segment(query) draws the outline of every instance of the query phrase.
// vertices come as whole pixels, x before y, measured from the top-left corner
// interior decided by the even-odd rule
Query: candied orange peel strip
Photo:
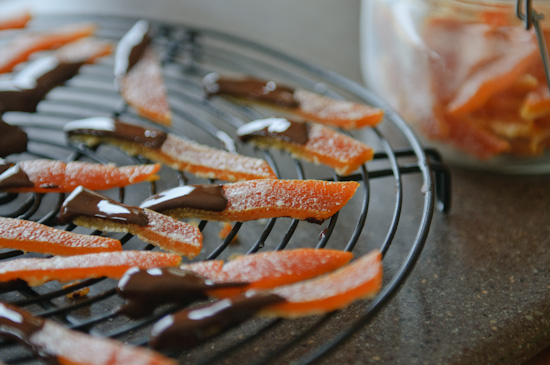
[[[259,159],[228,152],[210,147],[169,134],[160,151],[143,151],[145,156],[165,164],[179,170],[188,171],[200,177],[224,180],[225,181],[234,181],[254,179],[275,178],[275,174],[266,161]]]
[[[538,49],[535,44],[525,53],[513,53],[481,69],[471,76],[463,83],[455,96],[447,106],[447,112],[454,116],[463,116],[470,112],[474,111],[483,106],[486,101],[493,95],[501,91],[506,89],[515,83],[517,79],[521,77],[538,56]]]
[[[203,86],[208,96],[215,95],[221,95],[233,97],[239,100],[249,101],[276,108],[314,122],[345,129],[352,129],[376,125],[382,121],[384,114],[383,110],[362,103],[338,100],[305,90],[282,85],[272,80],[263,80],[250,77],[238,78],[224,77],[214,72],[203,77]]]
[[[373,158],[373,149],[353,138],[337,132],[330,128],[314,123],[304,123],[289,120],[284,118],[267,118],[248,123],[238,129],[237,133],[242,139],[252,142],[262,148],[274,147],[288,151],[295,157],[317,164],[323,164],[333,168],[340,175],[348,175],[357,170],[360,166]],[[307,141],[297,141],[287,137],[285,131],[294,128],[298,129],[301,125],[304,130],[302,138]],[[270,129],[278,129],[276,134]]]
[[[81,141],[90,146],[95,146],[101,143],[105,143],[116,146],[130,155],[140,155],[154,161],[162,163],[175,169],[192,173],[200,177],[232,181],[254,179],[273,178],[277,177],[267,162],[261,159],[246,156],[214,148],[152,128],[146,128],[126,123],[108,117],[98,117],[74,121],[67,123],[64,130],[72,140]],[[141,134],[139,138],[153,135],[157,138],[156,145],[130,138],[125,138],[125,134],[112,134],[120,125],[123,130],[130,129],[137,134]]]
[[[149,210],[123,204],[81,186],[76,189],[65,199],[60,209],[59,222],[64,223],[72,222],[77,225],[102,231],[130,233],[137,236],[143,241],[161,248],[165,250],[192,258],[199,254],[202,248],[202,241],[203,237],[198,227],[174,219],[168,216]]]
[[[355,102],[336,100],[311,92],[301,89],[297,89],[294,94],[296,99],[299,103],[299,107],[293,112],[305,119],[311,121],[348,130],[360,128],[367,126],[375,126],[381,122],[384,116],[384,110],[367,105]]]
[[[54,55],[60,62],[74,63],[83,62],[89,64],[96,62],[100,58],[111,54],[113,46],[110,42],[93,38],[85,38],[70,43],[55,51]]]
[[[114,69],[115,81],[121,95],[127,103],[137,111],[138,115],[160,124],[171,125],[171,113],[168,101],[166,89],[163,78],[161,65],[154,48],[151,44],[151,25],[145,20],[139,20],[132,27],[120,40],[116,48]]]
[[[51,258],[21,258],[0,262],[0,283],[18,279],[24,280],[31,286],[39,286],[49,281],[56,280],[62,282],[104,277],[119,279],[130,268],[136,266],[144,269],[158,267],[177,266],[181,261],[181,256],[175,254],[146,251],[122,251],[118,252],[108,252],[87,254],[71,256],[59,256]]]
[[[223,240],[225,240],[233,230],[233,226],[231,223],[227,222],[221,222],[221,228],[218,233],[218,237]],[[232,238],[230,243],[237,243],[239,239],[238,234],[234,234],[236,235]]]
[[[165,125],[171,125],[171,113],[168,101],[166,89],[163,78],[160,63],[153,49],[149,48],[144,52],[142,57],[130,71],[120,81],[120,92],[124,99],[128,104],[136,109],[138,115],[155,122]]]
[[[515,14],[512,14],[506,6],[504,8],[492,10],[487,10],[480,12],[479,17],[482,22],[494,26],[508,26],[512,25],[515,20]]]
[[[426,40],[428,47],[438,56],[430,58],[430,68],[434,90],[434,97],[444,104],[446,112],[455,117],[464,116],[483,107],[487,100],[493,96],[512,87],[535,65],[539,58],[538,46],[533,32],[527,32],[522,27],[508,26],[497,26],[480,23],[470,23],[455,18],[438,17],[429,19],[426,26]]]
[[[31,14],[28,10],[24,10],[5,15],[0,16],[0,30],[25,28],[27,24],[32,18]]]
[[[82,65],[95,62],[99,58],[111,53],[111,43],[95,39],[87,38],[64,46],[52,55],[40,57],[24,66],[12,79],[4,81],[1,93],[0,113],[10,111],[35,112],[38,104],[51,90],[69,80],[78,73]]]
[[[267,316],[288,317],[298,317],[322,314],[346,307],[354,301],[363,298],[370,298],[378,293],[382,285],[382,254],[376,250],[331,273],[310,280],[275,288],[271,292],[285,299],[285,302],[271,306],[263,310],[262,314]]]
[[[88,36],[92,35],[96,29],[95,25],[88,23],[83,24],[75,24],[62,26],[54,29],[38,32],[22,34],[16,37],[11,41],[2,47],[0,53],[0,73],[11,72],[17,64],[24,62],[35,52],[57,48],[63,45]]]
[[[222,269],[224,265],[224,260],[204,260],[206,261],[201,261],[185,264],[180,265],[181,270],[188,270],[200,275],[206,278],[213,279],[219,276]]]
[[[208,294],[215,297],[231,297],[249,289],[268,289],[312,278],[334,270],[348,263],[353,257],[352,253],[338,250],[324,249],[302,248],[298,249],[266,252],[240,256],[227,262],[221,267],[222,261],[207,261],[180,266],[182,269],[192,271],[216,282],[246,282],[250,284],[242,288],[218,289],[209,292]]]
[[[71,330],[51,320],[36,317],[24,310],[0,302],[0,320],[3,324],[0,328],[0,335],[16,339],[32,349],[37,350],[39,356],[44,356],[45,360],[62,364],[90,364],[101,365],[124,364],[157,365],[176,365],[177,362],[151,350],[125,344],[112,339],[89,335],[78,331]]]
[[[191,217],[210,220],[225,221],[246,221],[266,218],[287,217],[319,223],[331,217],[342,208],[353,196],[359,185],[357,182],[333,182],[318,180],[259,179],[221,185],[227,203],[225,209],[218,211],[165,205],[167,201],[185,194],[189,191],[186,186],[174,188],[160,193],[144,201],[140,206],[159,211],[178,218]]]
[[[57,255],[71,255],[115,251],[121,251],[122,247],[120,241],[107,237],[78,234],[57,229],[38,223],[30,221],[18,219],[0,217],[0,247],[5,248],[19,249],[24,251]]]
[[[154,181],[158,179],[157,173],[161,166],[157,164],[133,165],[118,167],[110,164],[106,165],[96,163],[80,162],[78,161],[66,163],[61,161],[41,159],[39,160],[30,160],[22,161],[17,164],[35,186],[32,187],[8,188],[9,192],[35,192],[39,193],[58,192],[70,192],[80,185],[92,190],[104,190],[134,184],[145,181]]]
[[[80,226],[110,232],[118,232],[129,233],[135,235],[143,241],[158,247],[166,251],[192,258],[196,256],[201,252],[203,235],[198,228],[185,222],[178,221],[170,217],[147,209],[142,209],[148,220],[147,226],[143,227],[135,224],[119,223],[99,218],[80,217],[73,220],[73,223]]]
[[[481,160],[486,160],[501,155],[516,155],[535,156],[542,153],[547,143],[547,130],[539,122],[550,110],[550,105],[545,94],[546,83],[535,35],[514,24],[513,16],[503,8],[494,12],[482,13],[479,21],[472,22],[444,16],[437,16],[427,20],[424,40],[437,57],[431,57],[429,62],[433,97],[433,116],[420,121],[420,126],[429,138],[447,143]]]

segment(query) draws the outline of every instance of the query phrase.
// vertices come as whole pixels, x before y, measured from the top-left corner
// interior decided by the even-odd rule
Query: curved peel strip
[[[104,277],[119,279],[130,268],[136,266],[144,269],[157,267],[176,266],[182,261],[179,255],[158,252],[142,251],[123,251],[115,252],[97,253],[64,257],[42,258],[23,258],[0,262],[0,282],[4,282],[19,279],[26,281],[31,286],[37,286],[49,281],[56,280],[63,282]]]
[[[12,192],[36,192],[40,193],[57,192],[71,192],[77,187],[81,185],[91,190],[104,190],[116,187],[120,187],[145,181],[153,181],[157,179],[156,173],[162,167],[158,164],[140,165],[134,165],[118,167],[111,165],[106,165],[94,163],[80,162],[73,162],[65,163],[61,161],[49,160],[32,160],[22,161],[18,163],[22,170],[26,173],[30,180],[36,186],[29,188],[13,188],[8,190]]]
[[[27,60],[31,54],[39,51],[57,48],[63,45],[84,37],[91,36],[97,27],[92,24],[86,23],[84,24],[78,24],[68,25],[47,31],[43,31],[39,33],[33,33],[23,34],[15,38],[1,48],[0,55],[0,73],[11,72],[16,65]]]
[[[171,125],[171,114],[162,74],[162,70],[154,50],[150,47],[148,47],[141,58],[130,70],[127,74],[120,79],[119,84],[121,94],[128,104],[135,108],[139,115],[152,121],[165,125]]]
[[[362,257],[332,273],[313,279],[273,289],[271,292],[284,298],[286,302],[269,307],[262,311],[262,315],[282,317],[298,317],[322,314],[343,308],[358,299],[371,297],[377,294],[382,285],[382,270],[381,253],[376,250]]]
[[[427,40],[430,48],[441,57],[433,64],[434,80],[437,94],[446,105],[447,112],[456,117],[465,115],[482,107],[490,97],[513,86],[536,62],[540,56],[534,32],[528,32],[520,27],[508,26],[501,26],[497,27],[485,24],[475,24],[443,18],[429,23],[429,33]],[[440,63],[450,66],[442,68]]]
[[[93,336],[77,331],[71,330],[53,321],[32,316],[26,311],[0,302],[0,335],[16,339],[34,350],[49,363],[72,364],[91,364],[100,365],[121,364],[152,365],[175,365],[176,362],[150,350],[125,344],[112,339]]]
[[[494,12],[479,13],[480,19],[460,19],[442,14],[427,18],[422,37],[431,53],[427,77],[430,84],[433,112],[430,118],[420,121],[420,126],[428,138],[451,144],[461,151],[483,160],[499,155],[522,156],[539,156],[547,146],[548,128],[539,122],[550,113],[550,105],[543,64],[540,58],[535,31],[526,31],[521,27],[512,24],[510,13],[499,9]],[[410,118],[416,117],[411,113]]]
[[[506,89],[515,83],[517,79],[521,77],[538,56],[538,50],[535,44],[526,54],[520,54],[510,53],[510,55],[499,60],[470,76],[459,89],[452,101],[447,105],[447,112],[454,116],[463,116],[468,113],[476,110],[485,104],[490,97],[499,92]]]
[[[73,255],[99,252],[118,251],[122,251],[122,247],[120,241],[107,237],[78,234],[57,229],[34,222],[24,220],[0,217],[0,247],[7,248],[17,249],[30,252],[58,255]]]
[[[265,218],[288,217],[315,222],[321,222],[338,212],[352,197],[359,186],[358,182],[333,182],[318,180],[294,180],[260,179],[227,184],[223,185],[224,194],[227,200],[227,207],[221,211],[211,211],[198,209],[182,208],[169,210],[162,212],[178,218],[191,217],[211,220],[226,221],[247,221]],[[147,200],[141,206],[148,207]]]
[[[135,224],[119,223],[105,219],[97,218],[78,217],[73,222],[74,224],[85,227],[110,232],[119,232],[130,233],[137,236],[144,242],[160,247],[164,250],[186,256],[192,258],[199,254],[202,248],[202,234],[198,228],[187,223],[178,221],[168,216],[146,209],[142,209],[148,220],[147,226],[143,227]]]
[[[367,105],[359,103],[331,99],[324,96],[301,89],[297,89],[294,94],[295,99],[299,102],[299,107],[292,111],[307,120],[323,124],[348,130],[369,126],[374,126],[382,121],[384,114],[383,110]]]

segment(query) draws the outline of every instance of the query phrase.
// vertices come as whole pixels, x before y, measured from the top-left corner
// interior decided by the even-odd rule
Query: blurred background
[[[80,12],[129,16],[168,20],[201,27],[219,30],[250,39],[304,60],[332,70],[356,81],[362,81],[359,58],[359,36],[360,0],[335,1],[331,0],[281,0],[275,1],[255,0],[94,0],[0,0],[0,14],[10,9],[25,7],[37,12],[73,13]]]

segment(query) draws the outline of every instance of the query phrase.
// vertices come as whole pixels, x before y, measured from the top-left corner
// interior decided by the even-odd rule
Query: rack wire
[[[415,265],[426,240],[435,207],[444,212],[450,209],[450,175],[436,151],[423,149],[412,131],[400,117],[360,85],[337,74],[256,43],[215,31],[152,21],[154,31],[153,46],[160,52],[174,121],[168,131],[220,148],[266,159],[280,178],[303,179],[350,180],[361,182],[358,193],[341,211],[322,225],[281,218],[235,224],[227,237],[218,239],[219,227],[214,222],[200,221],[199,226],[205,237],[203,253],[196,260],[206,260],[266,250],[280,250],[290,247],[328,247],[348,250],[359,256],[377,247],[384,255],[384,285],[380,294],[370,301],[359,302],[355,307],[353,320],[343,323],[338,313],[297,320],[251,320],[198,348],[167,354],[184,361],[205,364],[238,361],[245,363],[268,363],[288,356],[294,363],[309,363],[320,359],[370,322],[395,294]],[[361,101],[384,108],[386,116],[382,126],[349,133],[376,148],[374,160],[361,167],[357,173],[343,177],[324,167],[298,161],[281,152],[259,150],[235,140],[235,130],[245,122],[271,115],[268,111],[239,104],[221,98],[205,99],[200,82],[203,76],[213,70],[225,74],[240,73],[277,80],[288,85],[310,89],[334,98]],[[76,77],[51,91],[34,114],[11,112],[3,114],[4,121],[23,127],[30,137],[28,153],[10,157],[13,161],[34,158],[89,161],[122,165],[148,162],[138,157],[130,157],[113,148],[104,145],[94,149],[68,143],[63,134],[63,125],[70,120],[109,114],[130,122],[147,123],[122,102],[113,85],[113,58],[107,57],[96,64],[85,66]],[[22,307],[37,315],[58,321],[73,329],[118,339],[137,345],[147,345],[149,327],[159,318],[180,308],[166,305],[145,320],[133,321],[116,312],[123,301],[115,295],[115,281],[108,279],[91,279],[65,287],[55,281],[33,289],[20,282],[0,286],[0,299]],[[33,220],[52,226],[64,198],[63,194],[0,194],[0,215]],[[190,175],[163,167],[159,181],[110,190],[105,193],[122,202],[136,204],[153,193],[176,185],[206,182]],[[97,37],[117,42],[137,19],[115,17],[79,16],[40,16],[30,26],[38,30],[64,23],[92,21],[98,24]],[[0,340],[0,358],[10,364],[30,363],[36,361],[29,351],[14,343]],[[122,241],[125,249],[155,249],[130,235],[110,234]],[[40,255],[5,249],[0,251],[0,261],[24,256],[33,257]],[[68,294],[83,288],[89,288],[89,293],[81,298],[67,298]],[[104,234],[70,225],[61,228],[81,233]],[[308,339],[319,335],[324,339],[320,342]],[[337,327],[336,335],[327,326]],[[238,245],[230,243],[238,235]]]

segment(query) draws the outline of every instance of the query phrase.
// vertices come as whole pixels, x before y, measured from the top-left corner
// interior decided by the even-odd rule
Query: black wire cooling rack
[[[249,41],[211,30],[191,28],[180,25],[152,22],[154,33],[153,44],[161,56],[173,117],[173,125],[168,131],[220,148],[266,159],[280,178],[300,179],[355,180],[361,184],[356,196],[336,215],[321,225],[281,218],[234,224],[228,237],[219,238],[220,225],[216,222],[197,222],[205,237],[203,253],[195,260],[227,258],[232,255],[300,247],[327,247],[348,250],[359,256],[377,247],[384,255],[384,285],[380,294],[370,301],[362,301],[341,312],[344,318],[334,318],[335,314],[294,320],[253,319],[194,349],[168,354],[186,363],[262,363],[285,360],[295,363],[308,363],[320,359],[357,331],[365,327],[392,297],[411,271],[423,248],[435,206],[443,212],[450,208],[450,176],[436,151],[424,150],[404,121],[360,85],[334,73]],[[213,71],[228,74],[240,73],[277,80],[290,86],[306,88],[332,97],[365,102],[386,109],[385,120],[380,127],[352,132],[353,136],[376,148],[374,159],[351,176],[341,177],[328,168],[300,162],[279,151],[261,151],[235,140],[235,130],[245,122],[272,115],[269,111],[237,104],[221,98],[205,99],[200,82],[203,76]],[[8,112],[2,116],[5,121],[23,127],[30,137],[28,152],[9,157],[13,161],[35,158],[88,161],[123,165],[148,162],[137,157],[132,158],[111,147],[103,146],[93,149],[67,143],[62,131],[63,125],[71,120],[95,116],[112,115],[131,122],[147,123],[124,104],[113,85],[113,58],[107,57],[96,64],[84,66],[76,77],[51,91],[35,113]],[[145,320],[133,321],[116,312],[122,302],[115,294],[115,281],[108,279],[92,279],[66,286],[56,282],[33,288],[20,284],[0,286],[0,299],[22,307],[37,315],[58,321],[73,329],[146,346],[151,324],[166,314],[179,309],[173,306],[163,307]],[[4,194],[0,195],[0,214],[53,225],[64,194]],[[98,24],[97,37],[117,42],[137,19],[100,16],[40,16],[31,22],[31,29],[40,30],[66,23],[92,21]],[[123,203],[136,204],[157,191],[181,184],[208,182],[164,167],[159,181],[104,192]],[[29,351],[14,343],[0,339],[0,359],[11,364],[33,363],[37,361]],[[154,249],[130,235],[111,234],[123,242],[125,249]],[[0,251],[0,260],[39,255],[4,249]],[[81,233],[100,234],[70,224],[61,228]],[[67,295],[81,288],[89,288],[89,293],[79,298]],[[0,38],[0,43],[18,32],[11,32]],[[353,319],[345,319],[348,311],[353,311]],[[230,243],[236,235],[238,243]]]

